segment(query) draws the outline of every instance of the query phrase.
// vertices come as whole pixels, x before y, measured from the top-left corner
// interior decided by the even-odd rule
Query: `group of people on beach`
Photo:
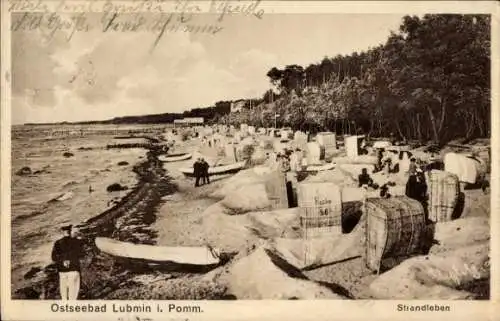
[[[424,204],[427,200],[427,184],[424,172],[417,163],[415,158],[411,157],[408,172],[408,179],[406,185],[405,191],[405,195],[410,198],[414,199]],[[379,189],[379,186],[375,183],[368,173],[366,168],[363,168],[360,175],[358,177],[358,181],[359,187],[371,188],[375,189]],[[392,195],[389,194],[389,183],[380,186],[380,197],[384,198],[388,198]]]
[[[203,184],[208,184],[210,183],[209,174],[209,168],[210,166],[207,161],[203,158],[199,158],[194,162],[193,167],[195,179],[195,187],[201,186],[200,185],[200,179],[202,183]]]
[[[205,136],[204,135],[201,139],[201,144],[205,146],[212,147],[220,146],[222,142],[220,138],[220,136],[217,136],[209,138]]]

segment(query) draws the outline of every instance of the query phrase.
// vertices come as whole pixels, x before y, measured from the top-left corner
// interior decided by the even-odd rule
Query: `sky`
[[[69,32],[60,30],[51,37],[47,36],[47,27],[29,31],[20,29],[12,32],[12,124],[72,121],[102,120],[120,116],[176,112],[212,105],[220,100],[260,97],[271,85],[265,73],[273,67],[283,67],[288,64],[308,65],[319,62],[326,56],[363,51],[386,41],[391,31],[397,31],[403,15],[387,14],[268,14],[259,19],[253,16],[225,16],[222,22],[217,23],[224,28],[216,34],[179,32],[165,32],[152,50],[158,32],[101,32],[102,15],[86,16],[91,29],[87,32],[75,32],[68,42]],[[216,23],[216,17],[206,14],[195,18],[189,23],[201,25]]]

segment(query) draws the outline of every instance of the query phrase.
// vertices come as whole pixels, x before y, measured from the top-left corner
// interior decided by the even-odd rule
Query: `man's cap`
[[[71,225],[66,225],[62,227],[61,228],[62,231],[70,231],[72,229],[73,225],[69,224]]]

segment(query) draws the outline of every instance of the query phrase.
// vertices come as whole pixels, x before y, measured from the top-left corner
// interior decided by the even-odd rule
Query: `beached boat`
[[[349,157],[336,157],[332,158],[331,162],[335,164],[369,164],[376,165],[378,161],[377,156],[367,155],[359,155],[351,158]]]
[[[311,172],[316,171],[322,171],[331,170],[335,168],[335,164],[331,163],[326,163],[328,164],[320,165],[310,165],[306,167],[305,171]]]
[[[186,160],[191,158],[192,156],[192,154],[188,153],[176,153],[178,154],[174,154],[160,155],[158,158],[159,160],[165,162],[174,162]]]
[[[218,264],[220,261],[217,251],[209,247],[173,247],[150,245],[129,243],[103,237],[96,237],[95,242],[98,249],[103,252],[116,257],[132,259],[156,263],[173,263],[191,265],[211,265]]]
[[[237,163],[226,165],[222,165],[211,167],[209,168],[208,172],[210,176],[217,175],[231,174],[240,171],[244,167],[246,162],[237,162]],[[181,168],[180,170],[185,176],[189,176],[190,177],[194,176],[194,169],[192,168]]]

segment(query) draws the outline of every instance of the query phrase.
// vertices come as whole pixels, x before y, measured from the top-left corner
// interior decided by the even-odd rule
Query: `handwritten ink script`
[[[216,0],[197,2],[190,0],[161,0],[105,1],[91,0],[74,2],[70,0],[49,1],[43,0],[9,0],[9,11],[13,13],[12,18],[11,31],[16,32],[42,31],[50,40],[59,32],[63,32],[67,41],[71,40],[76,33],[93,31],[97,30],[106,33],[146,32],[156,34],[153,47],[156,47],[166,32],[183,32],[200,34],[215,35],[224,29],[223,22],[227,16],[244,16],[262,20],[265,13],[260,7],[261,0],[246,1],[234,0]],[[97,14],[100,18],[96,22],[95,18]],[[203,22],[198,21],[203,17]]]

